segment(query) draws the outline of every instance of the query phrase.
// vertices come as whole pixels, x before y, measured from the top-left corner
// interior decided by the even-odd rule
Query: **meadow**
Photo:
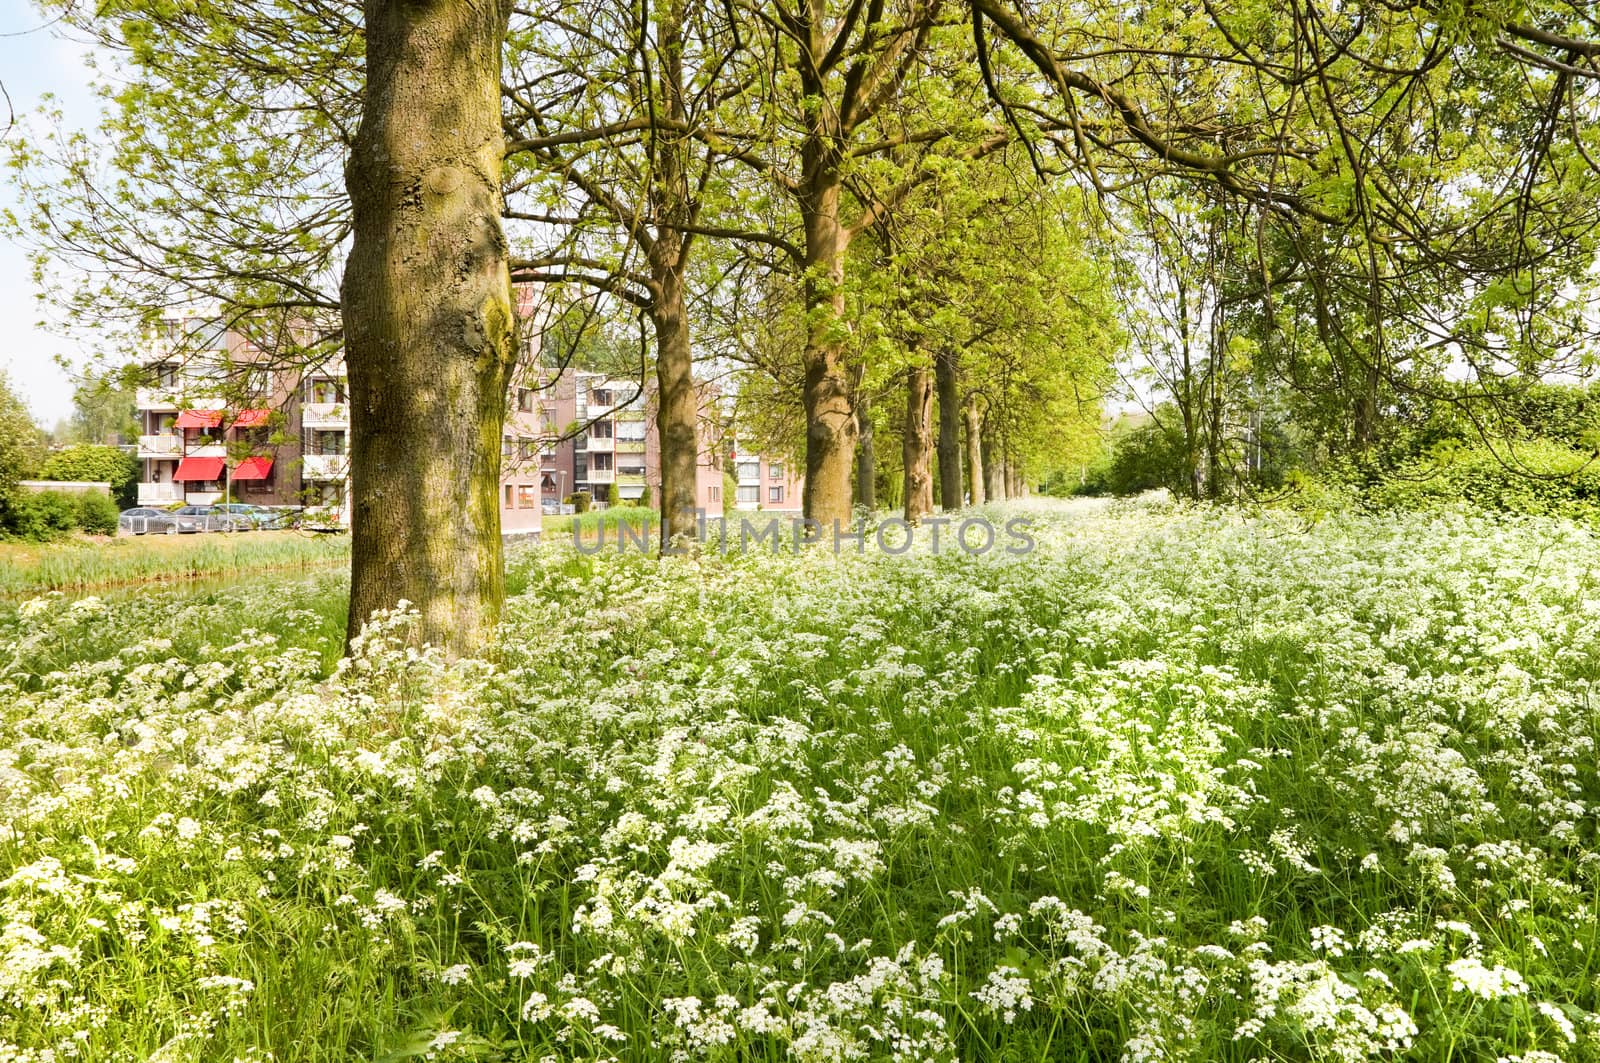
[[[316,535],[294,531],[258,531],[239,534],[217,534],[122,536],[94,539],[82,538],[47,543],[0,542],[0,595],[15,595],[40,591],[96,589],[169,580],[177,581],[230,576],[254,570],[300,568],[344,562],[349,556],[349,537]]]
[[[514,553],[509,613],[492,660],[451,663],[406,645],[404,611],[370,625],[351,658],[338,659],[337,576],[283,577],[186,601],[178,591],[118,602],[48,596],[0,610],[0,1060],[1130,1060],[1590,1060],[1600,1057],[1600,946],[1595,697],[1600,668],[1600,541],[1572,521],[1466,515],[1333,516],[1309,528],[1288,515],[1144,505],[1038,507],[1034,553],[758,553],[651,561],[632,552],[582,556],[559,542]]]

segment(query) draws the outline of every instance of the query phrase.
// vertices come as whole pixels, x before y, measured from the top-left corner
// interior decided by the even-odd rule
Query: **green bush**
[[[637,506],[645,508],[652,508],[653,504],[651,490],[647,484],[643,489],[637,501]]]
[[[78,526],[84,531],[92,534],[115,535],[118,529],[119,508],[117,504],[109,495],[98,492],[89,492],[78,497]]]
[[[1600,462],[1592,454],[1543,439],[1513,443],[1497,442],[1494,446],[1442,447],[1430,458],[1412,462],[1387,474],[1366,490],[1367,502],[1383,509],[1427,510],[1463,501],[1486,509],[1538,515],[1593,519],[1600,516]]]
[[[109,483],[112,496],[120,507],[127,508],[136,505],[138,462],[134,456],[116,447],[100,445],[75,445],[49,454],[39,468],[40,479],[56,481],[88,481]]]
[[[608,506],[616,506],[620,504],[621,498],[619,489],[617,484],[613,482],[608,488],[606,498]]]
[[[566,497],[565,504],[573,506],[575,514],[588,512],[591,507],[592,497],[588,492],[576,492]]]
[[[1116,441],[1109,461],[1091,469],[1076,493],[1088,495],[1131,495],[1164,487],[1181,494],[1189,491],[1181,436],[1176,432],[1151,423],[1129,432]]]
[[[77,497],[66,493],[48,492],[19,492],[12,495],[6,510],[4,532],[13,537],[33,541],[49,541],[66,536],[78,526],[80,515],[80,503]]]

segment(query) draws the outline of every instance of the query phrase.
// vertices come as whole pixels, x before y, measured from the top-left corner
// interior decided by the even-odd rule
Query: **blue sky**
[[[51,314],[37,303],[26,252],[0,235],[0,365],[41,423],[48,426],[71,413],[71,380],[54,364],[57,355],[66,355],[79,365],[87,359],[88,351],[57,329],[38,324]],[[82,47],[41,26],[46,19],[26,0],[0,0],[0,77],[20,122],[37,107],[42,94],[52,92],[69,125],[86,126],[93,124],[97,106],[88,87],[90,75],[82,60]],[[0,209],[16,208],[15,195],[7,175],[0,171]]]

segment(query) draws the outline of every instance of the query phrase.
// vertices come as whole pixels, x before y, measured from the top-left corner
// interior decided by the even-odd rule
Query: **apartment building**
[[[736,441],[730,456],[736,484],[736,495],[732,507],[739,511],[759,510],[798,514],[802,512],[804,478],[785,461],[744,448]]]
[[[508,429],[506,452],[527,468],[537,466],[540,496],[550,508],[577,492],[586,492],[599,503],[605,503],[614,487],[621,503],[638,501],[648,488],[653,505],[661,498],[660,438],[657,425],[653,381],[641,382],[590,371],[569,369],[559,373],[550,372],[515,389],[512,408],[538,424],[537,431],[512,440]],[[715,394],[709,387],[704,392],[700,458],[697,471],[696,504],[710,516],[720,516],[723,510],[721,461],[718,456],[712,411]]]
[[[145,368],[146,384],[136,391],[136,413],[141,427],[137,452],[141,468],[139,505],[210,504],[226,500],[269,506],[303,508],[347,525],[350,519],[349,462],[350,413],[343,360],[337,357],[320,366],[281,367],[273,364],[239,332],[215,327],[205,315],[191,311],[164,320]],[[524,537],[541,530],[539,475],[507,461],[500,489],[502,533]],[[542,426],[539,418],[515,409],[508,416],[508,436],[536,435]]]

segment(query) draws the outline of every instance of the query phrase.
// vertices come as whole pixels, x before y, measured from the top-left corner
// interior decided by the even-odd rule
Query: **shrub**
[[[1592,455],[1551,441],[1536,440],[1510,444],[1498,441],[1494,446],[1440,447],[1431,458],[1411,462],[1383,476],[1365,492],[1368,502],[1383,509],[1431,510],[1462,501],[1487,509],[1536,515],[1592,519],[1600,516],[1600,463]]]
[[[13,537],[34,541],[48,541],[65,536],[78,526],[80,514],[79,497],[60,492],[20,492],[12,495],[5,516],[5,531]]]
[[[109,495],[98,492],[91,492],[78,496],[78,524],[81,529],[92,534],[113,535],[117,532],[119,513],[118,505]]]
[[[608,506],[616,506],[620,504],[620,492],[617,484],[613,482],[608,488],[606,498]]]
[[[588,512],[591,507],[592,497],[588,492],[576,492],[566,497],[565,504],[573,506],[575,514]]]
[[[651,490],[647,484],[643,489],[637,501],[638,506],[646,508],[652,508],[653,504]]]
[[[126,508],[137,504],[138,461],[134,456],[116,447],[100,445],[76,445],[49,454],[40,467],[39,474],[42,479],[56,481],[85,481],[106,482],[110,484],[112,496],[120,507]]]

